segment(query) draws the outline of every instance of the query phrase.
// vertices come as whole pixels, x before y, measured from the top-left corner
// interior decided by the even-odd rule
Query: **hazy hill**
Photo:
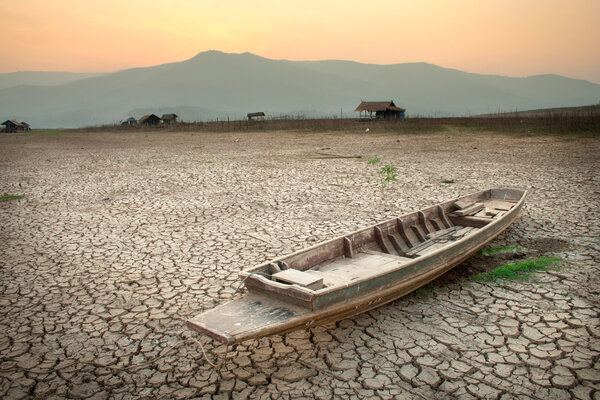
[[[47,86],[58,85],[89,77],[101,75],[97,73],[82,73],[62,72],[40,71],[18,71],[20,72],[6,73],[0,73],[0,89],[21,85],[30,85]]]
[[[127,116],[139,117],[148,112],[162,113],[175,112],[187,121],[223,118],[242,118],[247,112],[264,111],[268,115],[301,114],[311,117],[339,115],[341,110],[348,117],[361,100],[394,100],[397,105],[407,108],[407,116],[425,115],[436,116],[469,115],[505,111],[590,104],[600,101],[600,85],[585,81],[550,75],[519,78],[473,74],[422,63],[375,65],[344,61],[297,62],[267,59],[247,53],[233,55],[210,50],[185,61],[144,68],[134,68],[47,87],[24,85],[0,90],[0,117],[29,121],[34,127],[67,127],[114,123]]]
[[[571,116],[575,115],[586,116],[600,115],[600,103],[595,105],[593,105],[574,107],[546,108],[542,109],[517,111],[501,113],[485,114],[479,115],[476,117],[546,117],[558,115],[567,115]]]

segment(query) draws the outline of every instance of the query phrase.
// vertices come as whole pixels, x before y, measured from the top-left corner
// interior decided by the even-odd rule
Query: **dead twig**
[[[318,152],[311,154],[307,155],[307,158],[312,159],[360,159],[363,157],[360,155],[343,155],[327,153],[319,152]]]

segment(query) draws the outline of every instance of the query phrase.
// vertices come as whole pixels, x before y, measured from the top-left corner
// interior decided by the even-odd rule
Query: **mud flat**
[[[265,398],[465,398],[600,399],[600,139],[482,134],[451,131],[427,134],[265,132],[261,133],[61,133],[57,135],[0,135],[0,195],[24,195],[19,199],[0,202],[0,397],[5,398]],[[462,194],[500,185],[526,188],[530,191],[521,217],[490,246],[519,246],[522,250],[472,258],[424,290],[366,314],[331,325],[243,343],[231,349],[220,371],[206,363],[196,340],[208,349],[216,344],[186,329],[184,320],[237,295],[237,271],[264,260]],[[530,281],[474,282],[468,277],[511,261],[556,254],[565,260],[559,270],[536,272]],[[375,155],[399,168],[399,180],[388,187],[382,199],[377,173],[366,161]],[[316,154],[360,155],[364,158],[322,158]]]

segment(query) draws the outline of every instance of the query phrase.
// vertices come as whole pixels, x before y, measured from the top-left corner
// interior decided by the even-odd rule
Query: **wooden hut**
[[[150,114],[142,117],[139,121],[140,124],[149,126],[152,125],[157,125],[160,123],[161,119],[162,118],[160,118],[154,114]]]
[[[137,125],[138,121],[133,117],[129,117],[122,120],[121,120],[120,124],[123,126],[132,126]]]
[[[405,109],[396,106],[393,101],[379,101],[375,102],[365,101],[361,101],[360,105],[353,111],[360,113],[360,119],[371,119],[375,118],[377,119],[396,120],[405,118]]]
[[[5,128],[1,131],[6,132],[13,132],[26,131],[30,130],[30,127],[28,123],[24,122],[19,122],[15,120],[8,120],[2,123],[2,124]]]
[[[163,124],[165,124],[176,123],[177,121],[178,115],[174,114],[175,113],[172,113],[168,114],[163,114],[161,118]]]
[[[263,112],[252,112],[254,113],[249,113],[248,112],[247,117],[249,121],[255,119],[264,119],[265,115],[265,113]]]

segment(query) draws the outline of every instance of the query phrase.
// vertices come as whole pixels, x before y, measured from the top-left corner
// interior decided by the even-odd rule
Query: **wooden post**
[[[443,208],[440,206],[438,206],[438,210],[439,216],[444,225],[448,228],[452,227],[453,225],[448,219],[445,213]]]
[[[376,240],[382,251],[382,252],[390,254],[390,251],[384,241],[384,238],[383,233],[379,227],[375,226],[374,230],[375,232],[375,236]]]
[[[426,218],[425,214],[421,211],[419,211],[418,216],[419,216],[419,220],[423,229],[426,235],[430,233],[426,223]]]
[[[399,218],[397,220],[397,225],[398,231],[401,237],[410,249],[411,247],[412,249],[413,245],[411,241],[408,237],[405,230],[403,221]]]
[[[348,258],[353,258],[354,256],[353,248],[352,246],[352,242],[349,238],[345,237],[344,238],[344,255]]]

